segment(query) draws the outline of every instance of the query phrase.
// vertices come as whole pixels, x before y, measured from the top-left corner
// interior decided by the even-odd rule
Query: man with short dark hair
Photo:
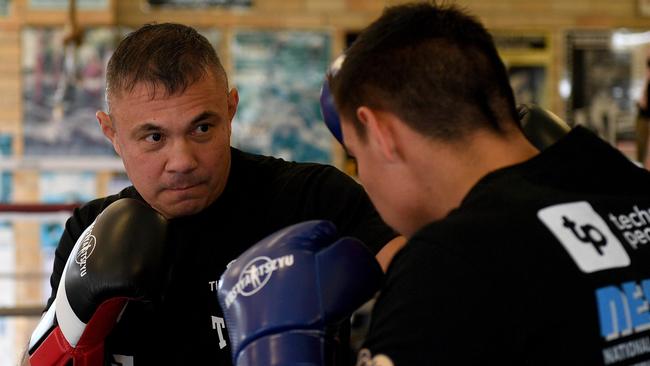
[[[316,164],[292,163],[270,157],[249,154],[230,147],[231,122],[237,109],[238,97],[236,89],[230,89],[225,72],[212,46],[192,28],[177,24],[146,25],[126,37],[116,49],[108,65],[107,76],[108,113],[98,112],[97,117],[103,131],[123,161],[132,185],[118,194],[93,201],[76,210],[68,221],[57,250],[51,282],[53,291],[47,307],[54,301],[66,261],[75,243],[82,233],[108,205],[122,198],[133,198],[147,203],[169,221],[168,238],[172,261],[169,279],[159,278],[167,286],[160,303],[130,301],[105,343],[107,362],[114,364],[198,364],[227,365],[231,363],[225,324],[216,296],[217,280],[228,264],[251,245],[278,229],[304,220],[324,219],[333,221],[342,234],[361,237],[376,254],[391,240],[391,245],[399,245],[400,240],[380,219],[362,188],[350,178],[332,167]],[[378,257],[383,258],[391,249],[385,249]]]
[[[341,118],[344,146],[357,160],[359,178],[384,220],[409,240],[389,267],[385,284],[374,308],[368,336],[358,358],[358,365],[490,365],[646,364],[650,358],[650,195],[650,173],[635,166],[622,154],[580,126],[540,153],[521,132],[505,67],[499,58],[491,37],[478,20],[457,8],[422,3],[391,7],[364,31],[346,53],[341,69],[329,80]]]

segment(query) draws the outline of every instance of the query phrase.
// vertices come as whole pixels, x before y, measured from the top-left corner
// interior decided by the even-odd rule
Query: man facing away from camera
[[[622,154],[580,126],[541,153],[523,136],[504,64],[499,58],[491,37],[477,19],[454,7],[420,3],[388,8],[381,17],[364,30],[346,53],[341,69],[330,80],[340,116],[345,147],[357,160],[359,178],[384,220],[409,240],[389,266],[386,282],[374,308],[370,329],[357,365],[551,365],[646,364],[650,358],[650,194],[650,172],[637,167]]]

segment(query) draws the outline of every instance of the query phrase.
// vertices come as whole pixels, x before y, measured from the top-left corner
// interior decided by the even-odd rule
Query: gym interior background
[[[0,365],[16,364],[49,294],[49,275],[55,247],[71,208],[90,199],[116,192],[129,183],[118,158],[104,139],[94,117],[95,110],[104,108],[104,67],[117,41],[131,30],[150,22],[181,22],[196,27],[213,43],[242,99],[233,128],[233,144],[249,151],[274,155],[293,160],[329,162],[353,174],[354,170],[322,124],[318,104],[319,90],[326,67],[383,8],[399,1],[361,0],[77,0],[70,4],[68,0],[0,0]],[[650,44],[650,0],[461,0],[448,2],[464,6],[480,18],[492,32],[509,72],[518,103],[539,103],[572,124],[586,125],[634,160],[636,156],[636,103],[646,85],[647,54]]]

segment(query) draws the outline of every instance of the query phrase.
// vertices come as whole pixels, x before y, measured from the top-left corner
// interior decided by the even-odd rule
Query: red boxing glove
[[[29,347],[29,359],[32,366],[67,365],[72,359],[73,365],[104,365],[104,339],[111,331],[128,300],[154,300],[161,294],[163,284],[160,278],[165,278],[165,242],[167,222],[161,215],[140,201],[129,199],[123,199],[115,202],[105,209],[78,239],[66,263],[54,302],[44,315],[31,336]]]

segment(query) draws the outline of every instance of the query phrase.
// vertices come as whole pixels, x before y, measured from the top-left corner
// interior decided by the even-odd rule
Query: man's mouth
[[[183,191],[191,189],[199,185],[201,183],[195,183],[191,184],[187,184],[175,185],[167,187],[167,190],[174,191]]]

